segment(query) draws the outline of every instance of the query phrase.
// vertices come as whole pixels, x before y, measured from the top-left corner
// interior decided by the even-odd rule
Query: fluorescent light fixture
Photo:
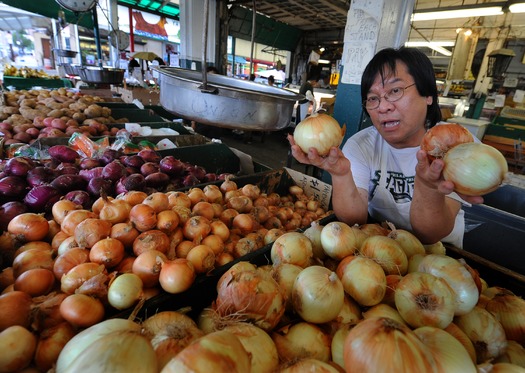
[[[319,59],[318,62],[320,64],[329,64],[330,62],[329,60],[323,59]]]
[[[405,46],[410,47],[427,47],[431,44],[435,46],[446,47],[451,47],[455,46],[455,41],[434,41],[430,42],[426,41],[409,41],[405,43]]]
[[[320,52],[324,52],[325,50],[324,46],[323,48],[322,46],[319,50]]]
[[[457,8],[450,8],[435,9],[427,11],[421,11],[413,13],[411,19],[413,21],[423,21],[443,19],[460,18],[467,18],[483,16],[488,16],[499,15],[503,14],[502,6],[488,6],[486,7],[481,7],[469,8],[465,7]]]
[[[446,56],[451,56],[452,52],[444,48],[445,47],[452,47],[456,44],[455,43],[454,41],[438,41],[434,42],[420,41],[410,41],[412,42],[407,42],[406,41],[405,46],[410,47],[427,47],[436,51]]]
[[[525,11],[525,2],[521,3],[517,3],[509,5],[509,9],[511,13],[524,13]]]

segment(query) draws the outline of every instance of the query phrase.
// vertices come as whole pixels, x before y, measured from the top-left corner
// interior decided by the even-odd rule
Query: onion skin
[[[443,170],[443,177],[447,180],[454,182],[454,190],[458,193],[470,196],[481,196],[497,189],[501,184],[508,172],[508,165],[506,160],[500,151],[491,146],[481,143],[466,143],[455,146],[446,153],[444,158],[445,166]]]
[[[191,344],[182,351],[166,365],[162,371],[164,373],[216,372],[250,372],[251,365],[250,361],[250,357],[237,337],[233,334],[229,332],[221,330],[208,334]]]
[[[307,117],[296,126],[293,136],[294,138],[294,142],[300,147],[303,152],[308,153],[310,148],[315,148],[320,156],[326,156],[329,152],[331,147],[337,147],[341,145],[346,129],[345,124],[342,128],[334,118],[327,114],[321,113],[315,113]]]

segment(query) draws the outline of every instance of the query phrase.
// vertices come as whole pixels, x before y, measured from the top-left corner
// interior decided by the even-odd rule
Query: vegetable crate
[[[254,252],[248,254],[216,269],[205,275],[198,275],[192,286],[188,291],[178,294],[171,294],[164,292],[147,300],[137,314],[137,318],[146,318],[158,312],[169,310],[177,310],[189,307],[188,316],[195,318],[205,308],[211,305],[211,302],[217,297],[216,285],[219,279],[231,266],[241,261],[248,261],[258,266],[271,264],[271,243]],[[295,171],[284,168],[283,169],[264,172],[257,175],[250,175],[233,178],[239,187],[249,184],[257,184],[263,192],[268,193],[276,192],[282,195],[287,194],[290,186],[301,184],[301,180],[319,185],[319,189],[327,189],[326,193],[331,193],[331,189],[318,180],[306,175],[300,174]],[[111,317],[128,318],[134,310],[128,309],[108,316]],[[319,221],[323,225],[335,220],[335,216],[331,215]],[[311,197],[313,192],[311,188],[306,187],[305,193]],[[323,204],[321,192],[315,199]],[[299,230],[304,232],[306,228]]]

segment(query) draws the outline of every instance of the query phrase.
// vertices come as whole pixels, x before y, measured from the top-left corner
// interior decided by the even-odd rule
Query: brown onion
[[[64,319],[74,326],[84,328],[89,327],[103,320],[105,312],[104,307],[101,301],[97,299],[84,294],[71,294],[63,300],[60,306],[60,312]]]
[[[447,151],[457,145],[468,142],[473,142],[474,140],[473,136],[470,131],[460,124],[454,123],[443,123],[430,128],[425,134],[421,143],[421,149],[427,152],[428,157],[431,161],[436,158],[443,158]]]
[[[159,278],[159,282],[163,290],[171,294],[175,294],[183,292],[189,289],[193,284],[196,277],[196,273],[195,268],[190,260],[181,258],[175,258],[177,259],[164,261],[161,268]]]

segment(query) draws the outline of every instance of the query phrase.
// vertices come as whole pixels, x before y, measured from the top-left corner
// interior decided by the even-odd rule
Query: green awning
[[[3,3],[7,5],[41,15],[49,18],[58,19],[58,13],[60,10],[64,11],[65,17],[67,22],[88,28],[93,29],[94,25],[93,21],[92,12],[82,13],[77,14],[63,8],[54,0],[23,1],[19,0],[2,0]]]

